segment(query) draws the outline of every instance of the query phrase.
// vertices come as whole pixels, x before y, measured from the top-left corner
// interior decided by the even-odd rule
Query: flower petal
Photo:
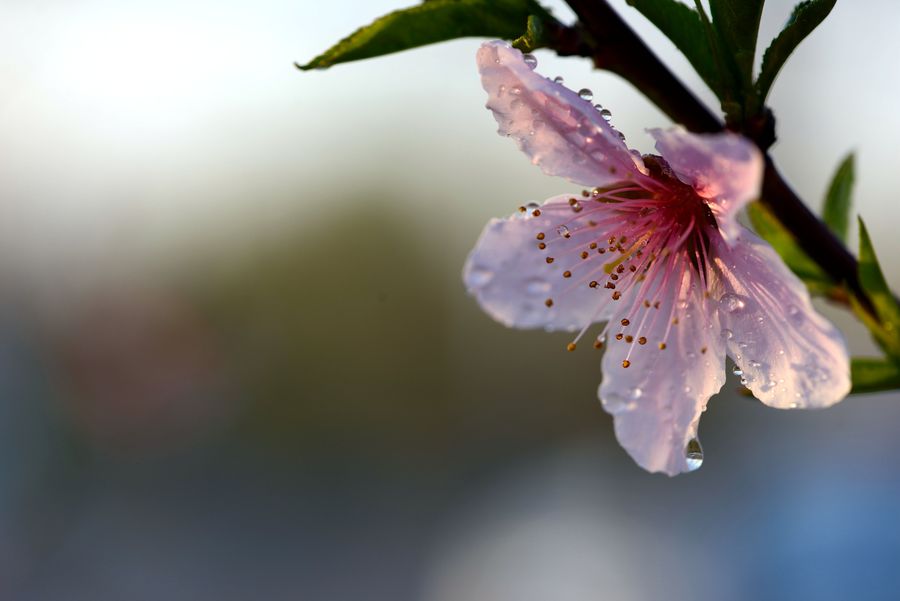
[[[626,318],[628,325],[620,328],[621,321],[612,321],[610,331],[626,335],[620,340],[612,337],[603,360],[603,380],[599,392],[603,407],[614,416],[616,434],[620,443],[639,465],[649,471],[673,475],[698,468],[703,457],[687,453],[691,441],[696,439],[700,416],[711,396],[718,392],[724,382],[724,346],[717,335],[714,303],[701,294],[696,275],[689,266],[685,268],[673,263],[678,271],[660,271],[653,282],[641,294],[661,301],[658,307],[652,301],[649,307],[638,298],[640,308]]]
[[[692,186],[701,197],[710,200],[710,206],[726,239],[730,242],[736,238],[741,227],[736,218],[738,213],[746,204],[759,196],[764,164],[761,153],[751,142],[740,136],[731,133],[692,135],[681,128],[667,130],[655,129],[648,131],[657,140],[656,147],[681,181]]]
[[[499,125],[499,133],[514,138],[525,153],[548,174],[567,178],[576,183],[587,186],[599,186],[609,182],[634,178],[643,179],[646,172],[641,158],[631,153],[616,130],[610,126],[593,105],[574,92],[534,72],[524,60],[520,51],[501,41],[484,43],[476,55],[484,89],[490,94],[486,107],[492,110]]]
[[[728,352],[742,372],[747,385],[757,398],[768,405],[779,408],[826,407],[839,401],[848,394],[851,386],[848,352],[843,337],[837,329],[814,309],[804,284],[789,270],[771,247],[743,227],[740,236],[732,248],[720,241],[714,242],[715,264],[720,276],[719,317]]]
[[[495,319],[507,326],[525,328],[543,327],[549,330],[574,330],[607,318],[613,291],[592,283],[605,277],[603,270],[606,249],[599,248],[593,241],[604,236],[595,220],[599,214],[613,210],[611,205],[593,203],[585,209],[577,196],[565,195],[552,198],[539,207],[533,204],[507,219],[493,219],[487,224],[466,263],[463,275],[468,291],[475,295],[483,309]]]

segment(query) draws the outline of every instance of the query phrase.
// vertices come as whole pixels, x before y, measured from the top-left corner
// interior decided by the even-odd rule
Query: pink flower
[[[511,218],[490,220],[464,267],[464,282],[486,312],[506,326],[579,332],[569,347],[571,351],[593,323],[607,322],[593,346],[606,348],[599,396],[605,409],[614,416],[616,437],[637,463],[648,470],[673,475],[698,468],[703,456],[697,437],[698,421],[710,398],[725,384],[725,355],[732,357],[742,381],[762,403],[778,408],[826,407],[840,401],[851,389],[846,345],[837,329],[814,310],[804,285],[789,271],[771,247],[735,221],[739,210],[759,194],[763,161],[754,145],[734,134],[694,135],[679,129],[650,131],[660,155],[642,155],[626,146],[624,139],[607,121],[609,115],[574,92],[533,72],[534,61],[501,41],[482,45],[477,59],[488,102],[503,135],[512,137],[545,173],[564,177],[592,190],[552,197],[542,205],[523,206]]]

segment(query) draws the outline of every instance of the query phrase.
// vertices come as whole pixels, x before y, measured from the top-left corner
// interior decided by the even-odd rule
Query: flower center
[[[587,286],[610,297],[598,300],[598,315],[610,301],[628,300],[618,313],[625,316],[615,324],[609,322],[594,347],[600,348],[611,325],[620,330],[614,338],[643,346],[652,340],[643,332],[666,332],[652,342],[663,351],[671,328],[679,323],[678,297],[686,279],[705,290],[710,236],[717,235],[716,221],[706,202],[689,187],[675,178],[665,164],[647,156],[646,161],[656,185],[650,187],[627,181],[581,193],[580,197],[572,196],[568,203],[533,211],[534,217],[543,217],[554,228],[537,234],[538,248],[546,252],[545,261],[551,264],[559,260],[563,278],[572,280],[571,290],[578,286]],[[589,322],[568,349],[573,351],[576,343],[588,328]],[[548,298],[545,303],[548,308],[554,306],[554,299]],[[666,328],[660,328],[661,320],[665,320]],[[626,360],[622,367],[629,367],[631,362]]]

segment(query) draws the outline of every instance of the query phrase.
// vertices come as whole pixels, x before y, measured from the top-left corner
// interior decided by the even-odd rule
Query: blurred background
[[[825,412],[779,412],[739,395],[735,377],[711,403],[700,427],[707,460],[700,471],[673,479],[642,472],[615,442],[610,418],[595,399],[601,376],[596,352],[564,352],[568,336],[506,330],[481,313],[460,282],[460,270],[485,221],[573,187],[543,175],[496,133],[473,63],[479,40],[462,40],[310,74],[293,69],[364,23],[403,4],[400,0],[335,1],[5,0],[0,8],[0,600],[455,600],[891,599],[900,587],[900,393],[853,397]],[[900,287],[900,203],[899,35],[900,4],[843,1],[788,62],[770,98],[780,123],[775,158],[803,198],[818,208],[832,172],[846,151],[858,151],[856,199],[896,289]],[[629,85],[580,61],[538,53],[540,72],[592,90],[633,145],[647,153],[652,145],[642,129],[669,123]],[[634,11],[619,0],[613,3],[677,73],[715,104],[682,57]],[[840,311],[822,307],[844,329],[856,354],[874,352],[865,332]],[[791,2],[769,0],[760,41],[765,46],[788,17]],[[560,1],[552,3],[559,17],[572,18]]]

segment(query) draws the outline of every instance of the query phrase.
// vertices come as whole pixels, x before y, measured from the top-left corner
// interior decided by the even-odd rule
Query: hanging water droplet
[[[743,375],[743,371],[742,370],[738,365],[734,365],[732,369],[732,373],[737,376],[741,376]]]
[[[702,447],[698,439],[692,438],[688,443],[685,450],[685,459],[689,471],[694,471],[698,469],[702,466],[704,458]]]
[[[727,329],[723,329],[721,332],[721,337],[726,340],[729,340],[733,338],[733,333],[731,330]]]
[[[746,387],[749,382],[750,381],[746,378],[742,377],[740,381],[741,385],[742,385]]]
[[[531,54],[523,54],[523,61],[530,69],[534,70],[537,65],[537,60],[535,56]]]
[[[569,237],[570,235],[569,230],[566,225],[562,225],[557,228],[557,232],[559,236],[564,237]]]
[[[730,313],[735,313],[745,308],[746,304],[742,298],[735,294],[727,293],[720,298],[719,301],[720,306],[726,311]]]
[[[589,101],[593,100],[593,94],[591,90],[586,88],[581,88],[578,92],[579,97],[584,100]]]
[[[610,110],[601,107],[600,110],[600,114],[604,119],[608,120],[610,119],[612,115]]]
[[[539,278],[532,278],[527,281],[526,288],[527,293],[533,296],[544,296],[551,291],[551,283]]]
[[[561,76],[555,76],[552,81],[557,84],[561,84],[560,85],[564,83],[564,78]]]
[[[597,111],[602,111],[603,109],[602,105],[598,104],[595,104],[594,107]]]
[[[484,267],[476,266],[469,271],[467,282],[470,288],[480,288],[488,284],[493,279],[494,275],[493,271]]]

